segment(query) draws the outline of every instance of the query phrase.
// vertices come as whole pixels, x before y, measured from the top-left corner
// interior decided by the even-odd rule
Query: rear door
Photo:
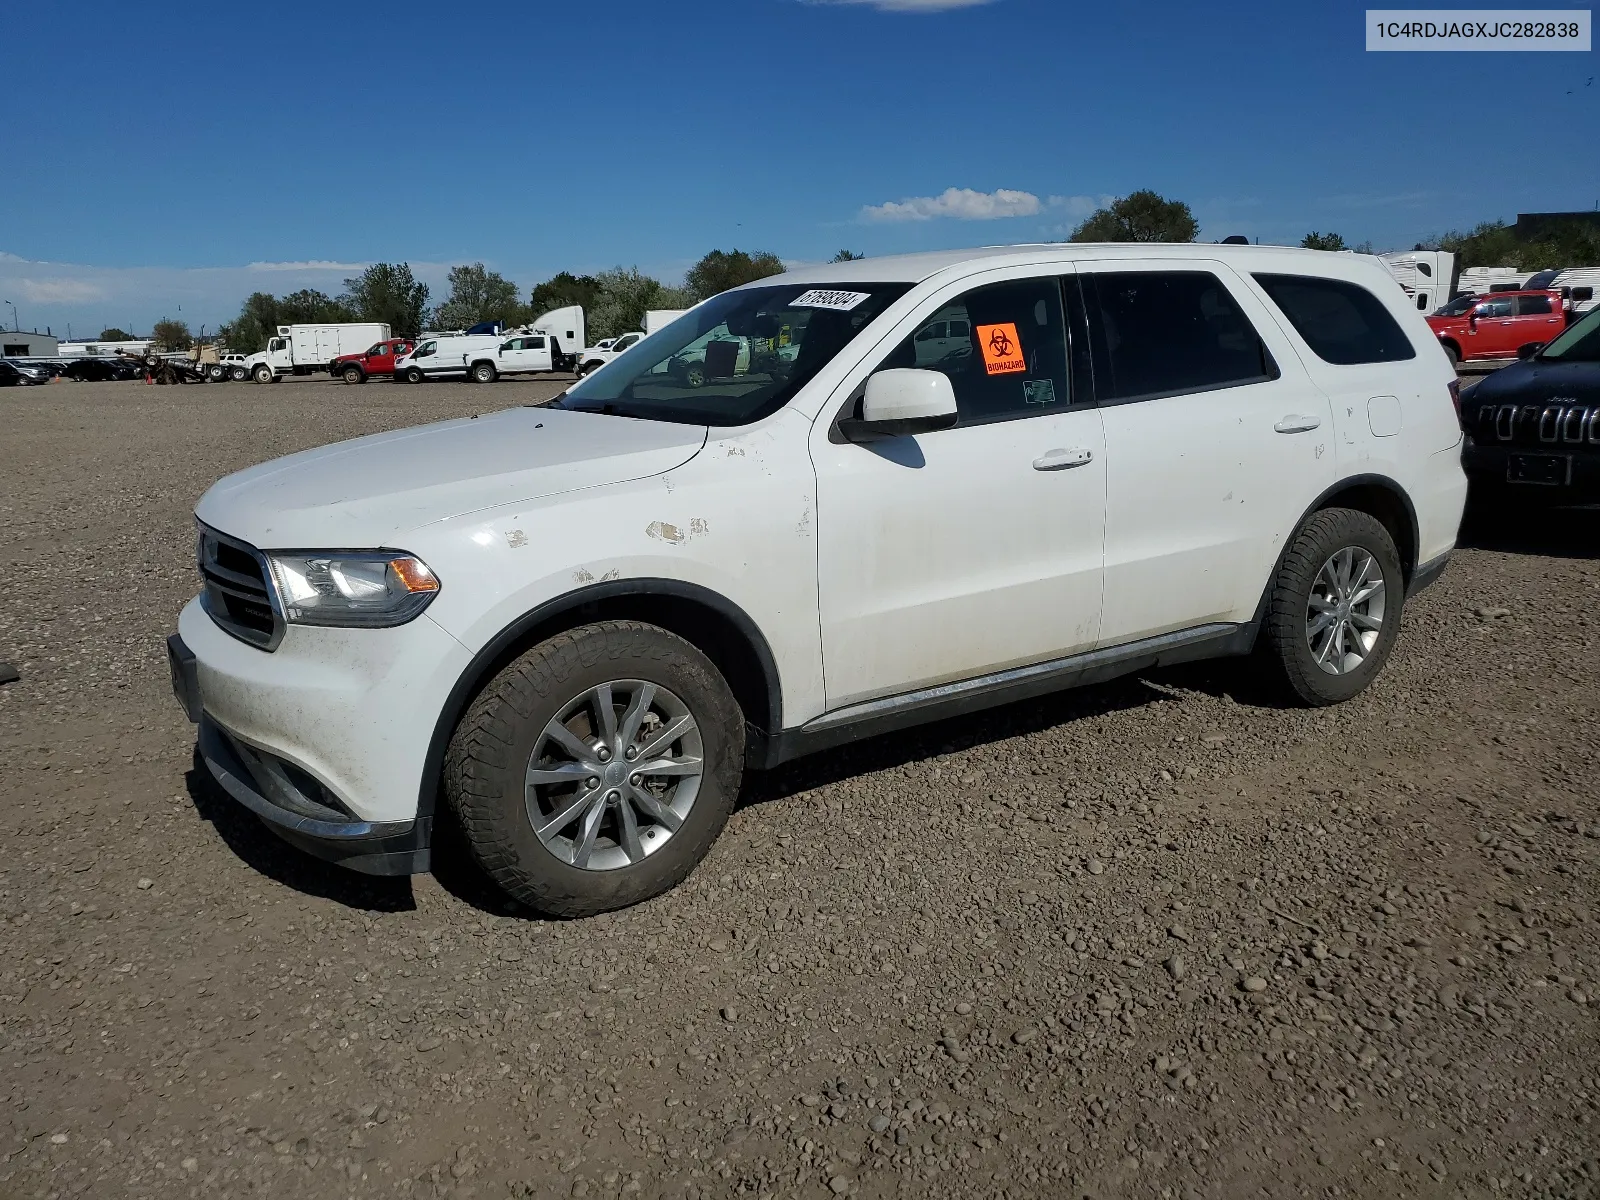
[[[1096,394],[1104,421],[1107,459],[1106,570],[1101,645],[1109,646],[1211,623],[1251,621],[1284,541],[1299,516],[1334,479],[1329,402],[1309,381],[1290,343],[1251,289],[1220,262],[1140,260],[1137,264],[1079,263],[1094,336]]]
[[[1539,293],[1516,296],[1514,326],[1516,333],[1516,346],[1511,353],[1518,353],[1524,345],[1545,343],[1557,336],[1565,326],[1564,307],[1559,297]]]

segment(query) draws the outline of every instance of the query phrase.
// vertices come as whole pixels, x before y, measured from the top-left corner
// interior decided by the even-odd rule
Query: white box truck
[[[279,326],[277,335],[269,340],[266,349],[246,358],[243,365],[257,383],[270,383],[288,374],[304,374],[326,370],[333,359],[341,355],[362,352],[372,345],[391,337],[390,326],[383,323],[306,324]]]
[[[688,310],[650,310],[645,313],[643,325],[643,331],[646,336],[650,336],[685,314]]]

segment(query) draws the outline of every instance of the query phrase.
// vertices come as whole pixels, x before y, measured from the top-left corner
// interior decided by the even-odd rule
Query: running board
[[[1129,673],[1191,661],[1247,654],[1254,647],[1256,624],[1214,623],[1085,653],[847,706],[816,718],[806,725],[751,742],[748,762],[756,767],[771,767],[788,760],[867,737],[1072,688],[1103,682]]]

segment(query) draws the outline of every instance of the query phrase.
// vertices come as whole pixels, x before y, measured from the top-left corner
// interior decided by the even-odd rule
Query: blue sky
[[[1432,232],[1526,211],[1592,209],[1600,199],[1600,87],[1595,54],[1375,54],[1364,52],[1361,5],[1076,4],[1053,0],[613,0],[605,5],[425,6],[167,6],[159,16],[86,3],[47,17],[39,45],[10,44],[5,79],[6,164],[0,189],[0,298],[16,304],[22,324],[75,332],[180,314],[196,328],[230,318],[248,291],[330,290],[365,262],[409,260],[438,293],[449,264],[482,260],[526,287],[555,272],[634,264],[671,282],[710,247],[776,250],[786,261],[819,261],[843,246],[870,254],[1059,238],[1101,199],[1146,186],[1191,203],[1207,240],[1235,233],[1293,243],[1312,228],[1402,249]],[[152,72],[134,47],[165,51],[169,65]]]

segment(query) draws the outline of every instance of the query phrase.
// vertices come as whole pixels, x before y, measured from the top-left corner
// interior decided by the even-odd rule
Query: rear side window
[[[1208,271],[1170,272],[1107,272],[1083,276],[1085,291],[1094,295],[1089,305],[1091,320],[1099,323],[1095,365],[1096,395],[1102,401],[1131,401],[1200,392],[1277,379],[1279,372],[1252,325],[1219,279]]]
[[[1416,356],[1415,348],[1382,302],[1364,287],[1347,281],[1311,276],[1256,274],[1257,281],[1317,356],[1331,364],[1346,365],[1410,360]]]
[[[1517,315],[1534,315],[1549,314],[1553,311],[1550,297],[1543,295],[1526,295],[1518,298],[1517,305]]]

